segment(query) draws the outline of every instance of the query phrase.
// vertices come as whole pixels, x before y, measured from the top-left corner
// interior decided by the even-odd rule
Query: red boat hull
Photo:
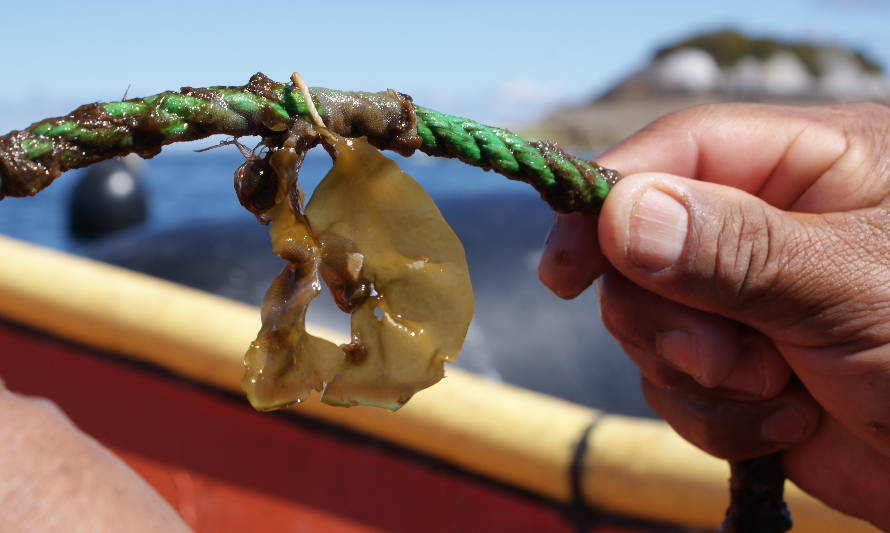
[[[570,532],[579,530],[578,521],[567,516],[565,507],[347,430],[291,414],[256,413],[242,399],[202,387],[163,372],[95,352],[89,349],[7,323],[0,325],[0,373],[12,391],[53,399],[81,428],[113,450],[151,484],[174,506],[188,523],[198,532],[294,531],[358,533],[379,532]],[[649,528],[593,524],[588,531],[609,532],[655,531]]]

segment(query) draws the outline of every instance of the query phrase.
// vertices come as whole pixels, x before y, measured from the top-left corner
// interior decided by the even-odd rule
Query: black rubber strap
[[[606,413],[600,412],[594,418],[581,432],[575,446],[569,466],[569,478],[571,499],[566,509],[566,516],[573,525],[578,533],[585,533],[599,521],[599,512],[588,505],[584,497],[582,484],[585,472],[584,466],[586,457],[590,448],[589,438]]]

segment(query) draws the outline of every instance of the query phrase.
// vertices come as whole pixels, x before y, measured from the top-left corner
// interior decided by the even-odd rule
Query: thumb
[[[845,328],[838,322],[860,315],[864,304],[855,294],[873,294],[887,277],[886,258],[868,258],[866,236],[879,231],[872,222],[857,220],[867,211],[819,215],[786,212],[773,207],[758,198],[731,187],[659,173],[643,173],[627,177],[618,184],[606,200],[599,220],[599,243],[611,264],[634,283],[671,300],[747,323],[781,341],[802,344],[850,342],[856,324]]]

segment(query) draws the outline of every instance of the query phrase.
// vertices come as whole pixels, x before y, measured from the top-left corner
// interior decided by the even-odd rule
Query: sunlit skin
[[[873,104],[796,108],[749,104],[727,104],[693,108],[664,117],[607,152],[597,161],[626,175],[608,196],[598,222],[594,216],[559,215],[549,236],[538,272],[543,283],[564,299],[575,297],[599,277],[602,319],[640,369],[646,401],[684,437],[714,455],[734,460],[781,450],[787,475],[801,488],[842,511],[862,517],[885,529],[890,528],[890,274],[890,109]]]
[[[0,381],[0,532],[73,533],[103,531],[151,533],[182,533],[191,531],[173,509],[146,483],[119,459],[77,428],[57,407],[47,400],[26,397],[7,391]]]

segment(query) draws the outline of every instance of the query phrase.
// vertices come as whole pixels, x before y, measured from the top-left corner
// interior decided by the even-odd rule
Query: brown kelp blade
[[[443,378],[443,363],[454,359],[460,350],[473,313],[473,295],[463,247],[431,199],[417,183],[363,139],[345,139],[334,136],[330,143],[335,153],[335,165],[316,190],[305,211],[313,233],[325,250],[322,273],[342,307],[352,308],[352,344],[346,346],[344,366],[323,393],[323,402],[339,405],[371,405],[392,409],[400,407],[416,392]]]

